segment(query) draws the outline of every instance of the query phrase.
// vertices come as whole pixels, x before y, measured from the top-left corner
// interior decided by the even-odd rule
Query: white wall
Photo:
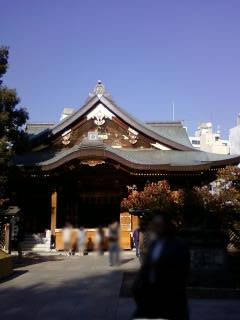
[[[231,129],[230,130],[229,140],[230,142],[230,154],[240,154],[240,126],[237,126]]]

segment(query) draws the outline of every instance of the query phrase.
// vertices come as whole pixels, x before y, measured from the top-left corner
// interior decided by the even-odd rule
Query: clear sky
[[[141,120],[172,120],[172,101],[175,103],[175,120],[184,120],[191,134],[200,121],[212,121],[216,127],[220,125],[222,134],[227,137],[229,128],[235,125],[237,115],[240,111],[240,0],[234,0],[67,0],[43,0],[39,1],[27,0],[0,0],[0,44],[10,46],[10,65],[8,73],[4,79],[8,86],[16,88],[21,99],[21,105],[28,108],[30,115],[30,121],[58,121],[63,107],[80,107],[85,101],[89,92],[93,89],[97,80],[101,79],[117,104]]]

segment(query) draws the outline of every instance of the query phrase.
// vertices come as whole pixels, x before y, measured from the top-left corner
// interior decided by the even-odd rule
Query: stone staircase
[[[47,230],[46,233],[42,233],[26,234],[22,243],[22,251],[42,252],[50,252],[51,234],[50,230]]]

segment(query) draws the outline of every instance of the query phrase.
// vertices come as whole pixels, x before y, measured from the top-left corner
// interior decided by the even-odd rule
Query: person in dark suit
[[[133,319],[157,319],[180,320],[189,320],[188,307],[186,295],[186,281],[188,273],[190,261],[189,251],[184,242],[175,235],[173,225],[169,216],[163,213],[157,211],[150,226],[155,237],[150,247],[145,260],[139,272],[133,288],[133,294],[137,307]]]

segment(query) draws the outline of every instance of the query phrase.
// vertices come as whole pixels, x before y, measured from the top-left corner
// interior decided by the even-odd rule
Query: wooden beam
[[[51,235],[55,236],[56,223],[57,219],[57,192],[55,188],[53,191],[52,189],[51,198]]]

